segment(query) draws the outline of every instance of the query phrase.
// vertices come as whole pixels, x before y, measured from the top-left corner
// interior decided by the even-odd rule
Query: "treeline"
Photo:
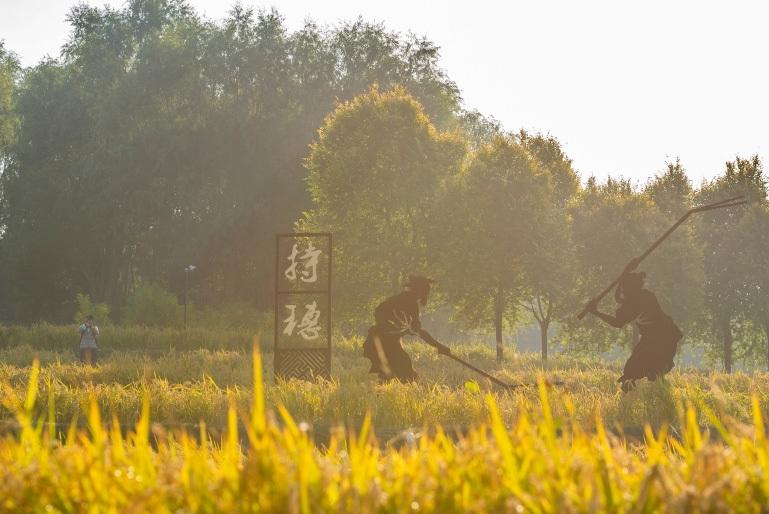
[[[493,120],[463,109],[458,89],[438,65],[438,47],[425,39],[397,34],[361,20],[323,29],[311,23],[291,33],[277,12],[235,8],[221,23],[203,19],[181,0],[132,0],[121,9],[78,6],[70,13],[71,35],[60,56],[23,70],[10,50],[0,48],[0,322],[72,321],[78,292],[107,305],[116,321],[132,312],[129,304],[139,284],[156,284],[183,298],[187,265],[197,266],[189,277],[190,298],[200,307],[247,302],[257,309],[270,309],[275,233],[295,228],[333,231],[337,245],[336,320],[343,330],[368,321],[373,304],[399,288],[406,275],[420,271],[439,280],[437,304],[447,306],[461,327],[494,330],[498,344],[514,327],[535,321],[541,329],[543,358],[552,339],[575,352],[605,351],[618,343],[617,333],[588,319],[577,323],[573,314],[690,206],[743,193],[752,201],[747,208],[706,213],[683,227],[642,266],[662,304],[687,334],[687,343],[700,345],[729,369],[734,361],[764,366],[769,358],[769,216],[766,183],[758,157],[736,158],[713,181],[693,185],[680,162],[669,163],[644,185],[618,179],[581,181],[556,138],[542,134],[506,133]],[[628,329],[620,343],[630,345],[636,336]]]
[[[706,212],[680,228],[641,268],[648,273],[647,284],[687,335],[687,343],[703,345],[712,359],[722,359],[727,371],[737,359],[749,365],[766,365],[769,358],[769,211],[767,186],[758,157],[728,161],[720,177],[694,187],[680,162],[670,163],[640,188],[625,179],[609,179],[602,184],[590,177],[583,186],[555,137],[523,132],[511,134],[494,129],[474,132],[440,131],[432,122],[419,102],[402,87],[385,92],[375,88],[338,108],[324,123],[306,161],[314,208],[303,215],[299,228],[333,231],[337,245],[337,315],[352,326],[368,318],[375,303],[397,288],[408,273],[421,272],[438,279],[437,293],[463,327],[494,329],[500,356],[503,333],[518,324],[534,321],[540,326],[542,357],[547,358],[550,334],[572,351],[595,352],[608,350],[620,340],[629,347],[638,336],[629,326],[623,336],[592,319],[575,320],[579,309],[690,207],[744,194],[750,202],[747,207]],[[603,310],[614,310],[613,302],[606,300]]]
[[[131,0],[120,10],[77,5],[70,14],[71,35],[59,58],[47,59],[28,69],[21,69],[11,50],[0,46],[0,235],[0,319],[8,322],[71,321],[79,291],[120,313],[138,280],[160,284],[183,297],[185,266],[197,266],[190,278],[190,298],[200,305],[247,301],[262,309],[270,308],[275,232],[290,231],[299,214],[311,207],[302,163],[317,128],[336,104],[367,90],[372,83],[407,86],[439,126],[447,129],[463,122],[458,89],[437,65],[438,48],[428,40],[388,32],[383,26],[358,20],[327,29],[308,23],[295,33],[287,29],[279,13],[234,7],[227,18],[217,23],[202,18],[181,0]]]

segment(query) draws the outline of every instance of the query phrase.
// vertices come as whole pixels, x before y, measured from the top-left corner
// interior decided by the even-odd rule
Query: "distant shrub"
[[[148,283],[140,283],[129,297],[123,313],[123,323],[127,325],[135,325],[155,327],[180,327],[183,322],[183,306],[179,305],[176,296],[159,285]]]
[[[77,309],[73,321],[78,324],[82,322],[88,315],[92,315],[96,324],[99,325],[106,325],[110,323],[109,317],[110,311],[109,305],[105,303],[94,302],[89,295],[82,293],[77,293],[76,298]]]

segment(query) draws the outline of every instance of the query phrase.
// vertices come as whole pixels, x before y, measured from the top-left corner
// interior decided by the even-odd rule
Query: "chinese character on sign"
[[[297,323],[295,311],[296,311],[296,305],[285,305],[286,309],[288,309],[290,313],[288,318],[284,319],[283,321],[286,325],[282,333],[289,336],[293,335],[294,328],[296,327]]]
[[[302,282],[309,283],[313,283],[317,281],[317,267],[321,250],[315,248],[311,241],[307,243],[307,247],[302,253],[298,248],[298,244],[293,245],[291,253],[288,258],[290,264],[283,274],[289,281],[294,282],[298,277]],[[297,273],[297,268],[300,263],[301,260],[301,271]]]
[[[294,329],[298,328],[297,334],[306,340],[314,340],[319,337],[321,328],[319,322],[321,313],[317,306],[317,302],[313,301],[311,304],[305,305],[306,311],[300,321],[297,320],[296,311],[296,305],[284,305],[289,312],[289,316],[282,321],[286,325],[282,333],[291,337],[294,333]]]
[[[321,313],[317,307],[317,303],[313,300],[312,304],[306,305],[307,310],[299,325],[299,333],[305,340],[313,340],[319,337],[320,328],[319,321]]]

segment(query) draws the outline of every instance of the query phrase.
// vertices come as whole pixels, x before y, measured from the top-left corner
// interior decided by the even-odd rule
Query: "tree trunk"
[[[769,320],[768,320],[764,322],[764,327],[765,337],[767,345],[767,369],[769,372]]]
[[[543,362],[546,362],[548,357],[548,336],[549,322],[543,321],[539,323],[540,327],[541,343],[541,354]]]
[[[724,368],[726,373],[731,373],[732,369],[732,358],[733,336],[731,329],[730,319],[729,321],[728,319],[722,323],[723,346],[724,352]]]
[[[496,358],[498,362],[502,362],[503,358],[503,329],[502,325],[503,321],[503,315],[504,307],[501,288],[497,293],[495,300],[495,307],[494,320],[496,340]]]

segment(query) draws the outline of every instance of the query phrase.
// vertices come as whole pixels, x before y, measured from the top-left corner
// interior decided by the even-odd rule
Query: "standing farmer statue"
[[[374,314],[375,325],[370,328],[364,345],[364,356],[371,361],[370,373],[377,373],[382,381],[393,379],[408,382],[415,381],[417,377],[410,358],[401,345],[401,337],[405,335],[416,335],[443,354],[450,354],[449,348],[436,340],[421,326],[419,315],[419,305],[426,305],[430,291],[430,286],[434,281],[422,276],[411,276],[404,286],[404,291],[387,299],[375,308]]]
[[[669,372],[674,366],[673,359],[676,353],[678,343],[684,335],[670,317],[663,312],[654,293],[644,288],[645,272],[632,272],[638,266],[638,259],[633,259],[625,269],[615,289],[615,300],[619,305],[614,316],[599,312],[598,307],[599,298],[588,303],[587,311],[614,327],[621,328],[628,323],[635,321],[641,336],[624,367],[622,376],[618,380],[622,385],[622,391],[627,392],[635,386],[635,381],[643,377],[654,380]]]

